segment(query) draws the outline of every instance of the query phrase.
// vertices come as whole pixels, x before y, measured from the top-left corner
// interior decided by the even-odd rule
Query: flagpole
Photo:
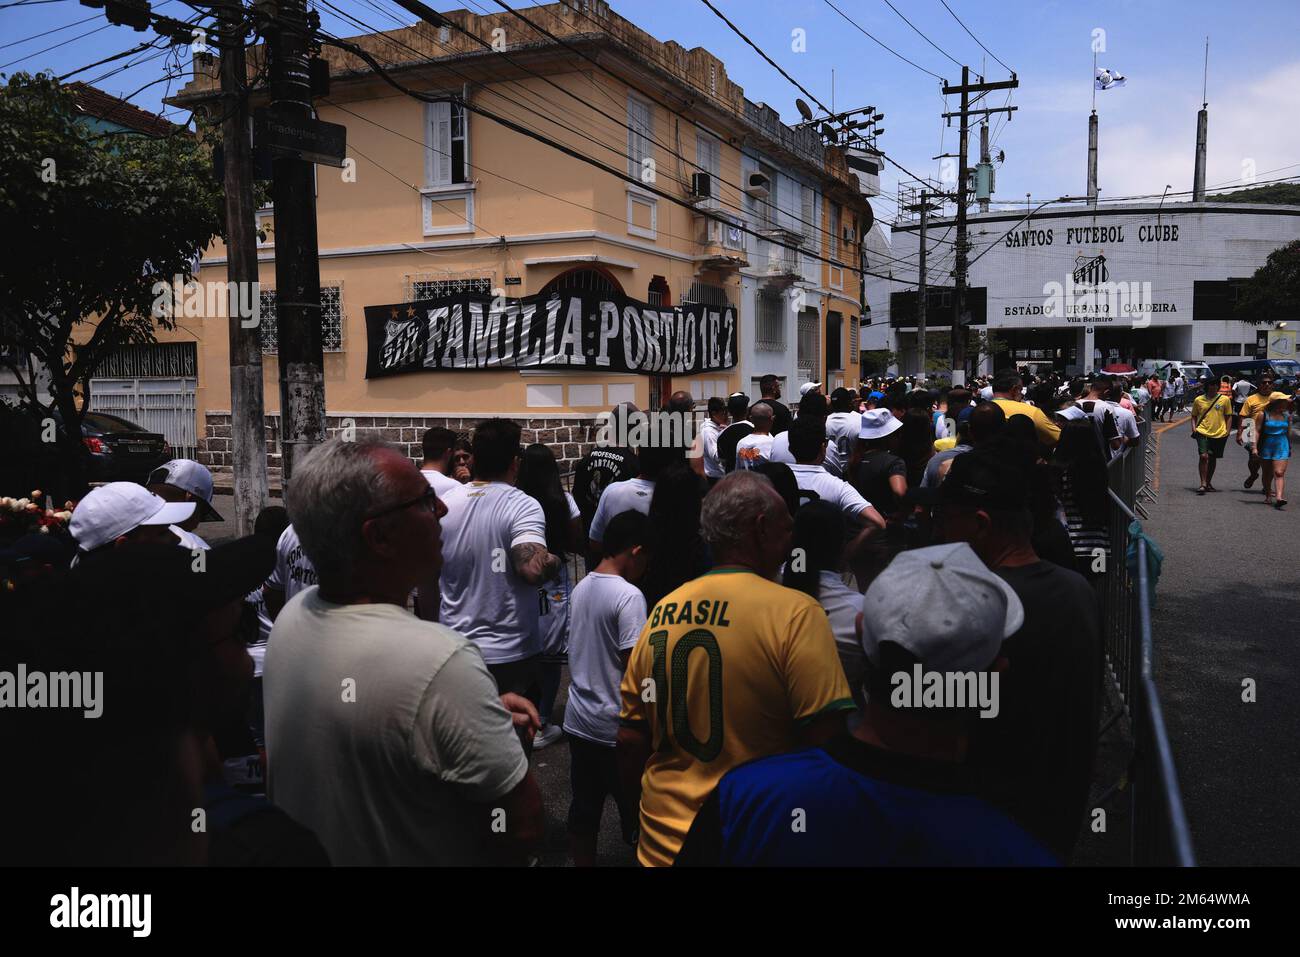
[[[1096,92],[1096,79],[1097,55],[1094,49],[1094,59],[1092,79],[1092,110],[1095,114]]]

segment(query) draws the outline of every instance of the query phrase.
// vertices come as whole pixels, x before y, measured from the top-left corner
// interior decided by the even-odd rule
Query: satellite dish
[[[820,127],[820,133],[825,139],[832,140],[837,140],[837,133],[834,128],[830,126],[830,124],[823,122]]]
[[[813,118],[813,112],[807,103],[799,97],[795,102],[796,107],[804,120],[810,122]]]

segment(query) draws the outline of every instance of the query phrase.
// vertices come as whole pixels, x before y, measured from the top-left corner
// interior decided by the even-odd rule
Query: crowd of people
[[[198,462],[175,460],[142,485],[114,482],[91,490],[72,511],[70,553],[3,599],[12,630],[0,671],[103,673],[102,718],[28,709],[7,726],[25,785],[7,790],[5,853],[25,862],[387,865],[529,863],[545,830],[542,795],[529,760],[534,748],[568,748],[568,850],[575,865],[596,864],[606,798],[613,798],[622,837],[643,865],[1068,864],[1085,820],[1103,689],[1103,652],[1096,584],[1111,560],[1108,463],[1140,442],[1137,414],[1161,401],[1159,392],[1104,375],[1069,380],[1002,374],[939,392],[907,379],[873,380],[857,390],[805,384],[793,409],[783,404],[777,377],[761,380],[761,395],[708,399],[697,432],[675,443],[592,447],[565,486],[551,448],[524,444],[518,422],[488,418],[466,435],[430,428],[419,465],[382,442],[330,440],[310,452],[251,537],[209,546],[195,530],[214,515],[212,475]],[[1251,406],[1265,479],[1281,501],[1284,471],[1270,455],[1274,402]],[[908,678],[939,675],[937,693],[902,693]],[[673,393],[664,410],[696,415],[689,393]]]

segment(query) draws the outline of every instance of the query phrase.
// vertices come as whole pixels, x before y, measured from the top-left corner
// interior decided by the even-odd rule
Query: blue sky
[[[1006,151],[995,198],[1010,201],[1082,194],[1085,188],[1086,126],[1092,99],[1093,32],[1103,29],[1106,49],[1097,62],[1127,76],[1128,86],[1096,96],[1101,125],[1100,174],[1101,198],[1191,189],[1196,113],[1200,106],[1204,38],[1210,36],[1208,184],[1238,185],[1252,170],[1259,181],[1300,172],[1300,5],[1291,0],[1261,0],[1247,5],[1199,0],[1122,0],[1088,3],[1051,0],[948,0],[948,4],[990,50],[1017,71],[1021,86],[1010,99],[1019,109],[1010,123],[997,122],[994,148]],[[821,101],[830,105],[835,70],[834,105],[839,110],[871,104],[886,115],[880,144],[887,154],[917,174],[939,176],[939,163],[930,157],[956,149],[956,128],[943,129],[939,81],[890,54],[849,24],[824,0],[713,0],[724,12]],[[154,36],[107,24],[101,12],[69,0],[0,2],[0,73],[48,68],[62,74],[119,52]],[[613,0],[612,8],[660,39],[709,49],[726,61],[729,77],[743,86],[748,97],[775,107],[788,122],[798,121],[794,88],[739,39],[698,0]],[[990,79],[1004,79],[1007,73],[968,35],[938,0],[891,0],[935,45],[916,33],[882,0],[830,0],[861,27],[925,69],[956,83],[961,69],[935,46]],[[138,89],[164,76],[169,57],[160,56],[100,80],[98,85],[147,109],[160,110],[168,82]],[[388,29],[412,19],[389,0],[334,0],[335,4],[369,24]],[[435,9],[499,10],[491,0],[435,3]],[[184,19],[194,11],[179,0],[154,4],[157,12]],[[77,75],[91,81],[127,61],[119,61]],[[883,181],[891,196],[899,172],[889,166]],[[344,35],[340,22],[326,11],[325,28]],[[793,32],[802,29],[807,50],[794,52]],[[991,94],[987,106],[1006,103],[1006,93]],[[881,218],[892,217],[892,203],[880,203]],[[67,25],[46,37],[25,39]]]

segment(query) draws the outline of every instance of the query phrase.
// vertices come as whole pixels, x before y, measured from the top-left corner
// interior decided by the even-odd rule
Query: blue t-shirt
[[[845,735],[821,748],[768,757],[738,767],[725,775],[699,814],[676,863],[735,866],[1056,866],[1057,860],[1007,816],[968,791],[961,767],[880,750]]]

